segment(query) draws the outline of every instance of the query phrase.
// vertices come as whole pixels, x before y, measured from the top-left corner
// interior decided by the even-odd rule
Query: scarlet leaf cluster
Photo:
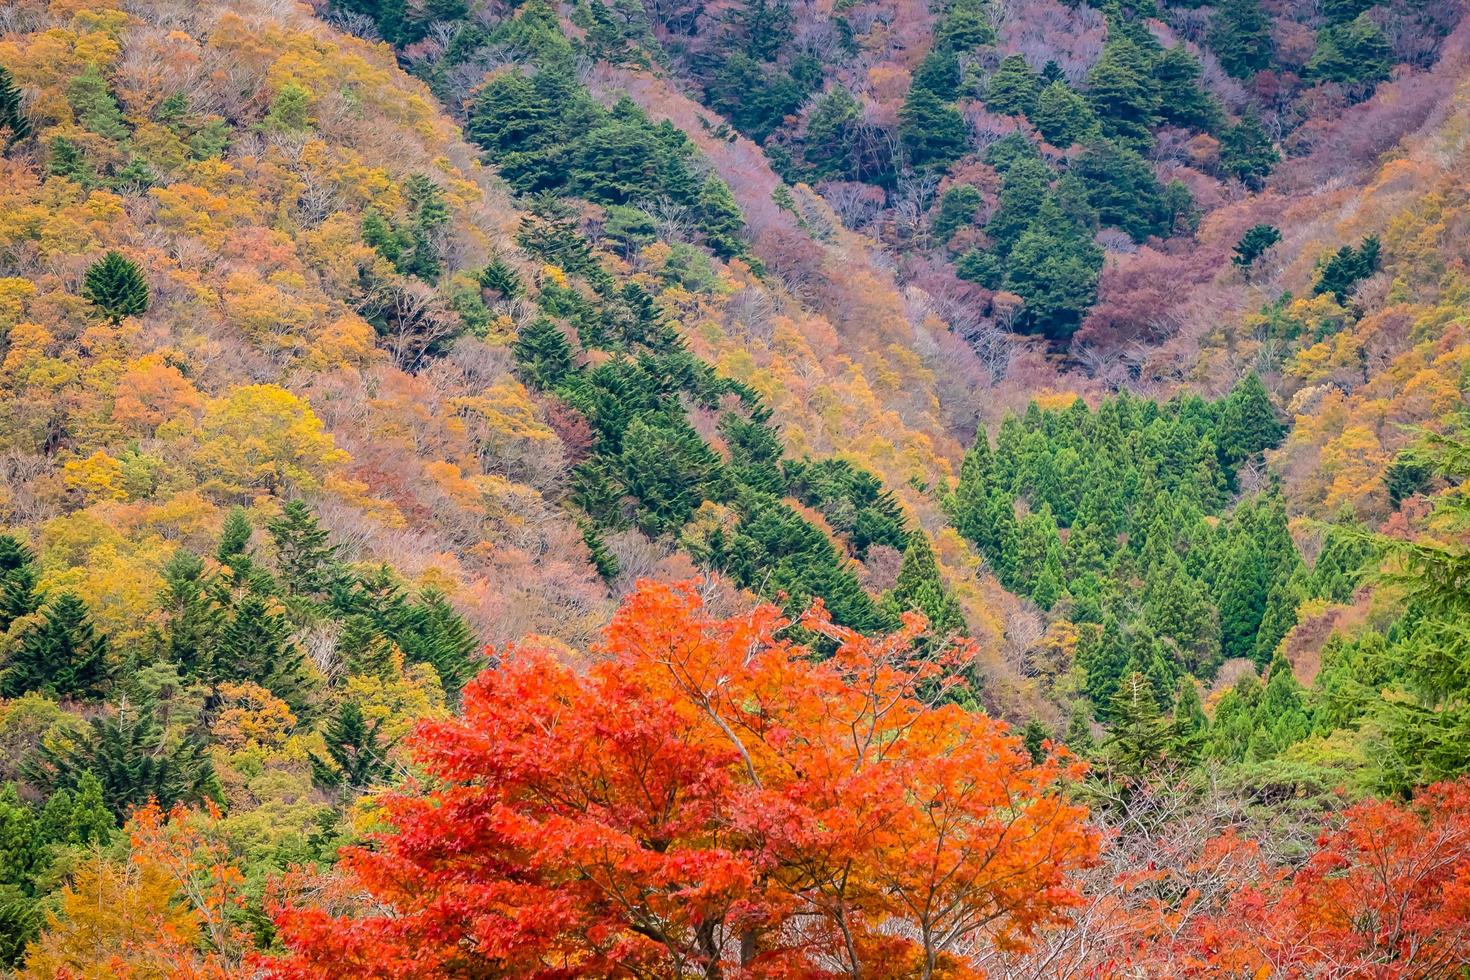
[[[1311,858],[1291,876],[1276,875],[1237,892],[1222,915],[1206,920],[1196,931],[1202,967],[1215,975],[1323,976],[1384,978],[1454,976],[1470,958],[1470,780],[1429,786],[1408,806],[1376,799],[1348,809],[1340,826],[1323,833]]]
[[[411,750],[430,783],[382,799],[388,831],[344,856],[345,871],[367,899],[356,914],[339,915],[307,903],[287,904],[276,917],[289,953],[264,965],[270,977],[374,976],[919,977],[980,975],[956,950],[981,942],[1021,947],[1037,928],[1062,921],[1076,898],[1065,876],[1094,858],[1097,843],[1081,809],[1062,800],[1057,783],[1071,773],[1065,758],[1036,764],[1001,722],[935,702],[937,665],[910,662],[922,621],[914,616],[893,637],[870,639],[834,627],[819,609],[801,625],[836,642],[837,653],[824,661],[788,638],[792,625],[769,605],[727,620],[710,616],[693,586],[644,583],[608,628],[597,665],[581,674],[532,642],[503,652],[500,669],[485,672],[465,689],[463,717],[421,724]]]

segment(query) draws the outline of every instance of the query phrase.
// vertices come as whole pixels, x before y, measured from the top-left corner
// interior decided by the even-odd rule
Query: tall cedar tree
[[[103,258],[89,267],[84,276],[82,295],[106,317],[116,323],[126,317],[140,315],[148,309],[149,293],[147,284],[138,265],[115,250],[109,250]]]
[[[54,696],[91,700],[101,696],[108,680],[108,645],[106,637],[96,631],[84,602],[75,593],[64,593],[47,604],[38,623],[22,635],[0,678],[0,695],[12,698],[34,691]]]
[[[5,149],[30,135],[31,127],[23,108],[21,94],[14,82],[13,76],[7,68],[0,66],[0,131],[6,131]]]

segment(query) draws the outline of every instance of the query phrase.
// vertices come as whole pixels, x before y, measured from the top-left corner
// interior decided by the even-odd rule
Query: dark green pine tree
[[[92,719],[87,729],[69,742],[42,745],[25,771],[29,779],[50,794],[65,788],[76,796],[83,792],[83,781],[89,773],[100,783],[103,802],[116,819],[124,819],[132,809],[154,800],[167,809],[175,803],[197,803],[219,792],[205,738],[193,731],[167,734],[154,717],[152,705],[145,703],[141,708],[123,703],[113,712]]]
[[[1371,89],[1377,83],[1388,79],[1393,65],[1392,49],[1381,30],[1365,11],[1349,22],[1329,25],[1319,32],[1316,49],[1307,65],[1307,74],[1311,79]]]
[[[427,663],[435,669],[446,692],[452,697],[486,664],[481,645],[462,616],[452,607],[444,593],[429,587],[420,594],[418,601],[409,606],[405,624],[394,636],[408,661],[412,663]]]
[[[549,319],[543,317],[535,320],[520,331],[512,349],[526,380],[534,387],[545,389],[555,388],[574,371],[572,347],[562,329]]]
[[[1164,758],[1171,741],[1170,726],[1161,713],[1153,685],[1141,673],[1133,672],[1125,676],[1108,702],[1110,723],[1109,734],[1103,746],[1107,760],[1118,772],[1129,777],[1140,777]]]
[[[38,577],[34,554],[18,539],[9,535],[0,535],[0,633],[7,632],[14,621],[37,611],[42,604],[36,588]]]
[[[1203,70],[1200,64],[1181,44],[1167,50],[1157,61],[1155,71],[1161,87],[1160,115],[1164,121],[1183,128],[1207,131],[1217,129],[1222,120],[1222,111],[1215,99],[1201,85]]]
[[[1162,190],[1149,164],[1136,152],[1111,140],[1105,140],[1090,146],[1074,163],[1070,171],[1085,187],[1088,202],[1101,224],[1123,229],[1138,243],[1152,235],[1164,235],[1169,231],[1162,199]]]
[[[992,241],[992,250],[996,255],[1004,257],[1035,220],[1043,202],[1047,200],[1051,174],[1043,162],[1033,156],[1022,156],[1017,158],[1005,172],[996,209],[986,226],[986,232]]]
[[[140,267],[116,250],[110,250],[99,260],[90,266],[84,276],[82,295],[106,317],[115,323],[126,317],[140,315],[147,310],[149,303],[149,290]]]
[[[1375,273],[1378,269],[1380,257],[1380,245],[1377,236],[1367,236],[1357,249],[1345,244],[1323,264],[1313,291],[1314,295],[1332,294],[1339,304],[1345,305],[1351,292],[1357,283]]]
[[[1037,211],[1033,222],[1017,242],[1009,257],[1006,286],[1026,301],[1020,323],[1027,332],[1038,333],[1054,341],[1065,341],[1078,329],[1084,314],[1095,302],[1103,261],[1102,251],[1085,232],[1064,217],[1054,200],[1048,196]]]
[[[480,273],[478,279],[481,288],[496,293],[500,298],[513,299],[521,295],[524,290],[524,286],[518,273],[500,257],[495,257]]]
[[[1260,189],[1280,158],[1273,142],[1265,131],[1254,111],[1248,111],[1237,124],[1229,127],[1222,133],[1220,144],[1220,160],[1225,172],[1241,181],[1246,187],[1254,190]]]
[[[406,275],[411,275],[431,283],[436,282],[441,272],[441,230],[448,224],[450,215],[441,189],[423,174],[413,174],[405,181],[404,188],[412,216],[409,232],[409,247],[399,271]]]
[[[1039,765],[1045,760],[1047,753],[1044,743],[1053,738],[1053,734],[1046,724],[1035,718],[1031,718],[1027,723],[1022,732],[1022,741],[1033,763]]]
[[[1247,230],[1235,247],[1232,262],[1235,266],[1244,270],[1249,270],[1267,252],[1281,241],[1280,231],[1272,225],[1262,223],[1253,226]]]
[[[235,601],[231,616],[221,630],[215,655],[212,681],[248,681],[259,684],[286,702],[299,716],[307,711],[308,687],[304,666],[305,655],[292,640],[290,625],[273,600],[256,592],[249,592]]]
[[[160,595],[160,610],[166,618],[162,630],[160,655],[188,674],[209,678],[213,673],[213,661],[219,636],[225,621],[220,583],[206,569],[204,560],[181,548],[163,568],[164,585]]]
[[[1234,77],[1243,79],[1270,66],[1274,50],[1271,34],[1271,22],[1259,0],[1224,0],[1216,8],[1209,27],[1208,44],[1223,68]]]
[[[315,753],[309,753],[313,780],[319,787],[355,793],[384,781],[392,774],[392,768],[385,757],[390,746],[383,744],[380,734],[383,718],[368,723],[356,701],[346,701],[328,722],[323,733],[328,759],[323,759]]]
[[[1052,82],[1040,91],[1031,120],[1047,141],[1055,146],[1066,147],[1101,137],[1101,129],[1096,115],[1085,99],[1061,80]]]
[[[1174,706],[1170,735],[1169,757],[1187,764],[1197,761],[1203,751],[1209,730],[1209,722],[1202,705],[1197,684],[1192,677],[1186,676],[1180,678]]]
[[[816,179],[855,180],[861,175],[860,138],[863,122],[861,105],[845,87],[836,84],[819,100],[809,116],[802,146],[802,156]]]
[[[675,531],[686,523],[705,497],[707,484],[718,472],[720,461],[698,435],[681,420],[676,426],[661,425],[641,417],[634,420],[625,432],[619,462],[621,483],[639,502],[637,521],[644,531],[654,535]]]
[[[981,193],[972,184],[958,184],[948,189],[941,198],[937,211],[930,224],[930,231],[940,243],[948,243],[957,231],[971,225],[983,200]]]
[[[968,130],[964,119],[956,109],[945,103],[932,91],[926,88],[914,87],[910,92],[899,114],[899,136],[908,163],[918,170],[943,170],[965,153],[968,147]]]
[[[7,150],[16,142],[30,136],[31,126],[23,108],[21,94],[14,82],[13,76],[7,68],[0,66],[0,131],[7,131],[5,146]]]
[[[337,556],[337,548],[330,543],[330,536],[303,500],[295,499],[285,504],[279,517],[268,522],[267,528],[274,545],[277,577],[288,596],[321,601],[341,586],[345,572]]]
[[[73,593],[64,593],[49,603],[43,611],[42,621],[22,634],[0,680],[0,696],[15,698],[32,690],[55,696],[91,700],[101,696],[108,680],[108,646],[106,638],[95,630],[84,602]]]
[[[1030,67],[1020,54],[1012,54],[1003,59],[986,86],[983,99],[988,110],[1003,115],[1025,115],[1029,118],[1034,113],[1041,88],[1041,79]]]
[[[746,255],[749,250],[745,239],[746,229],[743,213],[727,184],[712,174],[702,182],[694,203],[700,229],[706,245],[720,258],[727,259]]]
[[[967,629],[960,604],[944,587],[936,560],[926,535],[920,530],[910,535],[895,584],[884,597],[883,604],[895,616],[910,609],[922,612],[929,621],[929,647],[933,649],[957,635],[963,635]]]
[[[1268,394],[1258,375],[1252,372],[1239,382],[1225,399],[1218,404],[1214,441],[1218,450],[1221,465],[1227,473],[1233,475],[1240,464],[1258,453],[1277,446],[1286,430],[1277,417]]]
[[[1152,144],[1152,128],[1158,123],[1161,104],[1160,84],[1149,55],[1132,40],[1121,35],[1115,40],[1109,40],[1100,59],[1089,72],[1087,94],[1089,104],[1099,118],[1103,134],[1132,147],[1145,148]]]

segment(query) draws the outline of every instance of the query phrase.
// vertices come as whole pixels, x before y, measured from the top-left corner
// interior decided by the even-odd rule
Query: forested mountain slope
[[[1464,302],[1470,29],[1457,2],[1062,3],[1046,0],[485,3],[480,0],[19,0],[0,14],[0,966],[28,976],[1287,976],[1450,975],[1470,958],[1470,689],[1464,671],[1470,420]]]

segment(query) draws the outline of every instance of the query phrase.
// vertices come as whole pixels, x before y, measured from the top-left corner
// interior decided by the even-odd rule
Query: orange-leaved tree
[[[1460,976],[1470,960],[1470,779],[1428,786],[1408,806],[1385,800],[1367,801],[1348,809],[1337,827],[1323,832],[1311,857],[1293,873],[1263,871],[1261,884],[1239,890],[1221,913],[1196,927],[1194,952],[1200,972],[1210,975],[1404,978]]]
[[[643,583],[607,629],[599,663],[579,673],[533,642],[512,648],[464,690],[462,718],[421,723],[410,745],[428,783],[382,797],[382,815],[390,829],[342,857],[356,908],[304,899],[283,903],[276,918],[287,953],[260,965],[278,978],[339,976],[960,977],[980,975],[957,951],[984,935],[991,944],[1024,945],[1036,930],[1063,920],[1076,899],[1066,875],[1094,859],[1097,844],[1084,810],[1063,800],[1058,783],[1074,773],[1068,759],[1054,757],[1037,766],[1003,724],[941,701],[943,663],[911,660],[923,622],[914,616],[893,636],[872,640],[833,626],[819,607],[800,624],[837,645],[825,661],[789,638],[793,625],[770,605],[726,620],[711,616],[693,586]]]

